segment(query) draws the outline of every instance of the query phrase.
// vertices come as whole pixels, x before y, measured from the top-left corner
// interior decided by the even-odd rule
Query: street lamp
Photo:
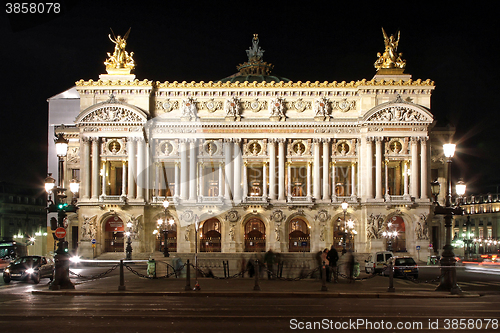
[[[64,228],[64,221],[68,212],[76,212],[77,207],[75,206],[76,200],[70,206],[65,202],[66,197],[63,178],[64,174],[64,157],[67,155],[68,141],[60,132],[55,141],[56,149],[56,153],[59,159],[58,168],[58,185],[56,188],[54,178],[49,174],[45,181],[45,188],[48,194],[48,203],[47,212],[57,212],[57,219],[51,217],[51,229]],[[54,257],[55,263],[54,279],[48,288],[52,290],[65,289],[73,289],[75,288],[69,277],[69,257],[67,251],[67,243],[63,237],[58,239],[56,254]],[[54,192],[54,202],[51,195]],[[73,188],[75,194],[77,189]]]
[[[346,245],[347,227],[346,214],[348,207],[348,203],[345,201],[344,200],[341,204],[341,206],[343,210],[344,231],[343,234],[343,253],[347,252],[346,251]]]
[[[198,250],[198,236],[199,218],[197,214],[196,214],[194,218],[195,222],[195,272],[196,270],[195,275],[196,281],[195,285],[194,290],[198,291],[201,290],[201,289],[198,282],[198,260],[197,256]]]
[[[347,250],[349,251],[353,250],[353,245],[352,247],[353,239],[353,235],[356,235],[357,233],[355,229],[354,221],[350,219],[347,221],[348,239],[348,245]]]
[[[393,225],[392,222],[388,222],[387,225],[387,230],[383,231],[382,236],[383,234],[383,237],[387,238],[388,247],[388,251],[392,251],[392,240],[393,238],[396,239],[398,235],[398,231],[396,230],[392,230]]]
[[[451,165],[455,150],[455,145],[450,143],[443,145],[444,154],[447,159],[447,184],[446,191],[445,206],[443,207],[438,203],[437,198],[440,188],[439,183],[436,181],[431,184],[431,189],[435,199],[434,215],[444,215],[446,232],[445,235],[445,245],[443,249],[441,261],[441,276],[442,276],[440,284],[436,289],[436,291],[449,291],[453,294],[457,294],[461,293],[461,289],[457,284],[456,278],[455,257],[451,243],[451,231],[453,215],[463,215],[463,209],[459,206],[452,206],[451,201],[451,194],[452,190],[451,179]],[[456,189],[457,195],[462,196],[465,194],[465,184],[460,184],[460,186]]]
[[[127,224],[127,228],[128,228],[127,232],[125,234],[127,237],[126,256],[126,260],[131,260],[132,258],[132,251],[133,251],[131,243],[131,229],[133,225],[130,221]]]

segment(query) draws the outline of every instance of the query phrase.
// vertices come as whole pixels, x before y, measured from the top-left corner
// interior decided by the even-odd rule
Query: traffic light
[[[57,219],[55,217],[51,217],[50,220],[50,228],[53,230],[57,229]]]
[[[68,241],[63,241],[62,243],[63,251],[66,253],[68,253]]]
[[[58,227],[63,227],[64,225],[64,219],[65,219],[67,215],[65,211],[63,210],[59,210],[58,213]]]

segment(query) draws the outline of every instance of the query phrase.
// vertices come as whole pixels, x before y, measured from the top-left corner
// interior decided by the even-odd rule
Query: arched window
[[[220,221],[215,218],[211,219],[207,220],[203,223],[201,230],[200,239],[200,252],[221,252],[221,228]]]
[[[245,252],[265,252],[265,226],[263,222],[258,218],[252,218],[246,222],[245,227]]]
[[[289,231],[290,229],[289,238],[289,252],[310,252],[310,241],[309,228],[307,224],[303,219],[299,218],[293,218],[289,223]]]

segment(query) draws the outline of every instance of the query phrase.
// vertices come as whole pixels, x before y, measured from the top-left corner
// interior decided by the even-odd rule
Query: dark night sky
[[[431,79],[437,84],[432,99],[432,111],[439,125],[450,123],[457,127],[456,173],[468,184],[468,192],[495,192],[500,181],[498,166],[500,158],[497,136],[500,123],[497,119],[496,95],[500,92],[498,63],[499,27],[495,7],[483,4],[479,9],[463,5],[427,4],[421,1],[410,4],[388,5],[384,8],[371,2],[369,6],[361,2],[311,1],[305,2],[213,1],[111,2],[63,1],[62,13],[55,16],[35,14],[6,15],[3,9],[0,18],[2,82],[1,159],[0,180],[27,183],[42,187],[46,169],[47,115],[47,99],[73,86],[75,81],[94,79],[105,72],[104,62],[107,52],[112,52],[113,45],[108,38],[109,28],[122,35],[132,26],[126,50],[134,52],[137,78],[158,81],[214,81],[235,73],[237,64],[247,61],[245,50],[251,46],[252,35],[258,32],[261,46],[265,51],[264,60],[275,65],[273,73],[297,81],[344,81],[371,79],[375,73],[373,66],[377,53],[384,49],[381,26],[391,35],[401,30],[399,49],[407,63],[406,73],[411,74],[413,79]]]

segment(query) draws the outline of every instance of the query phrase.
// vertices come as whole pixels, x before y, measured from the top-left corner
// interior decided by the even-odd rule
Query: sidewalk
[[[190,289],[186,291],[187,281],[185,277],[179,278],[171,277],[167,278],[151,279],[138,276],[124,267],[124,290],[119,290],[120,282],[120,274],[107,275],[100,279],[87,281],[70,276],[75,286],[75,290],[64,290],[54,291],[48,290],[48,286],[41,284],[33,287],[32,294],[108,296],[123,296],[127,295],[144,296],[172,296],[195,297],[282,297],[334,298],[339,297],[362,298],[436,298],[479,297],[479,294],[464,293],[460,295],[452,295],[448,292],[435,292],[436,284],[432,283],[417,283],[403,279],[394,279],[395,292],[388,292],[389,278],[379,275],[370,278],[365,273],[360,274],[360,279],[351,284],[347,279],[339,278],[339,283],[326,283],[327,291],[322,291],[322,283],[320,279],[309,278],[296,281],[280,280],[268,280],[266,275],[258,281],[260,291],[253,290],[256,284],[255,278],[241,277],[228,279],[212,278],[199,278],[198,280],[201,290],[193,291],[196,282],[194,276],[190,280]],[[142,273],[142,267],[132,268]]]

